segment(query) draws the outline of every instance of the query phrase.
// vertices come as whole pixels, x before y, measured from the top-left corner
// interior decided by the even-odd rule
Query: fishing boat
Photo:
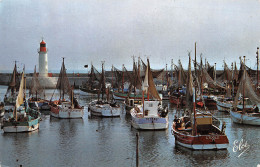
[[[186,88],[177,88],[177,90],[173,91],[171,95],[170,96],[170,103],[178,106],[185,106],[186,104],[186,98],[185,96]]]
[[[168,110],[167,108],[163,108],[161,104],[161,98],[158,93],[155,87],[152,74],[150,67],[149,60],[147,60],[147,66],[145,74],[145,78],[143,83],[142,86],[143,94],[147,94],[148,99],[150,99],[149,97],[150,95],[153,100],[145,100],[143,95],[142,103],[141,105],[137,105],[130,111],[132,120],[131,124],[134,128],[142,130],[162,130],[167,129],[169,125]]]
[[[87,82],[84,83],[78,88],[83,92],[95,94],[97,94],[99,89],[98,88],[98,80],[100,79],[100,75],[101,75],[93,65],[92,63],[91,66],[91,70],[88,76],[89,76],[89,80],[88,78]],[[82,92],[81,94],[83,94]]]
[[[72,87],[70,85],[66,72],[66,70],[64,62],[64,57],[61,69],[57,83],[56,88],[60,92],[60,96],[59,100],[53,101],[51,99],[50,104],[51,110],[50,115],[57,118],[65,118],[69,119],[76,118],[83,118],[84,112],[84,107],[79,105],[78,101],[77,100],[74,95],[74,91]],[[66,94],[69,98],[69,100],[64,99]]]
[[[186,99],[185,95],[186,89],[186,85],[185,87],[187,75],[184,70],[180,60],[178,60],[178,66],[175,65],[175,69],[177,85],[177,89],[173,90],[170,94],[169,100],[171,104],[173,104],[179,106],[179,105],[183,106],[187,105],[186,104],[185,98]]]
[[[216,126],[213,123],[212,115],[206,115],[196,112],[196,107],[195,103],[196,99],[195,90],[193,86],[193,78],[191,72],[191,61],[189,57],[189,65],[186,95],[187,101],[187,107],[190,115],[178,118],[176,116],[172,125],[171,132],[174,135],[176,144],[193,150],[212,150],[227,149],[229,142],[227,137],[225,133],[225,125],[224,123],[221,130]],[[190,103],[192,99],[193,103]]]
[[[234,102],[233,106],[230,110],[230,112],[231,118],[234,123],[252,125],[260,125],[260,111],[259,113],[260,102],[259,98],[256,93],[252,86],[251,80],[245,68],[244,62],[242,65],[243,67],[243,71],[242,76],[240,79],[240,80],[236,96]],[[242,101],[243,108],[241,109],[237,108],[238,104],[239,95],[242,94]],[[245,103],[246,99],[251,103],[254,105],[250,108],[246,108],[245,106]]]
[[[28,107],[28,105],[26,103],[25,96],[25,92],[24,90],[26,86],[26,82],[24,76],[24,71],[22,74],[22,78],[20,84],[18,95],[16,99],[15,105],[14,107],[13,114],[8,114],[7,117],[5,117],[3,121],[2,128],[5,133],[12,132],[16,132],[14,133],[21,132],[28,132],[36,130],[39,128],[40,117],[40,113],[39,112]]]
[[[43,90],[42,86],[41,86],[36,73],[36,65],[34,71],[34,72],[31,83],[29,91],[29,95],[30,97],[28,101],[29,107],[36,110],[50,110],[49,101],[44,99],[42,99],[39,97],[43,94]],[[44,97],[45,99],[45,95],[44,93]]]
[[[142,85],[142,83],[140,75],[140,70],[141,72],[140,65],[140,58],[138,59],[138,63],[135,62],[134,55],[133,58],[133,72],[130,78],[130,84],[128,90],[129,88],[129,90],[127,97],[124,102],[125,104],[125,108],[126,114],[130,114],[130,110],[134,108],[136,105],[140,105],[142,103],[142,99],[135,98],[137,94],[141,95],[142,94],[140,90]],[[133,95],[132,98],[129,96]]]
[[[121,101],[125,101],[127,98],[132,99],[138,100],[142,100],[143,96],[141,92],[141,86],[140,87],[137,85],[141,85],[141,77],[142,79],[143,75],[141,69],[141,68],[146,70],[147,66],[139,57],[138,62],[138,70],[134,63],[133,73],[130,72],[123,66],[121,77],[119,77],[118,82],[121,82],[121,89],[117,89],[117,91],[114,91],[113,94],[113,98],[116,100]],[[165,69],[157,70],[152,70],[151,68],[151,71],[153,78],[157,78],[164,70]],[[134,86],[136,89],[137,87],[136,92],[132,92],[131,86]],[[128,89],[124,89],[126,86],[128,80],[129,85]],[[148,98],[147,95],[144,95],[145,100],[146,99]],[[142,68],[141,65],[141,61],[142,63]],[[118,70],[116,70],[117,72],[118,75]],[[139,91],[140,90],[140,93],[138,93]],[[120,78],[121,80],[121,81],[119,80]]]
[[[232,107],[233,101],[233,100],[234,99],[230,98],[219,97],[216,102],[217,103],[217,107],[218,111],[227,112],[229,112],[231,107]]]
[[[127,99],[127,98],[131,99],[142,100],[143,96],[140,94],[136,94],[132,93],[128,94],[126,91],[126,93],[118,92],[114,92],[113,94],[113,98],[116,100],[123,101]],[[147,95],[144,95],[144,98],[147,99]]]
[[[95,116],[106,117],[119,117],[121,112],[121,107],[114,101],[109,99],[110,91],[106,88],[105,83],[105,77],[104,66],[104,62],[102,62],[102,69],[101,78],[99,82],[99,87],[98,100],[91,101],[88,106],[88,109],[91,115]],[[104,101],[104,97],[105,91],[107,94],[107,101]],[[100,101],[100,92],[102,94],[102,98]]]
[[[19,86],[20,88],[19,73],[17,71],[16,61],[15,64],[12,74],[11,79],[8,86],[6,93],[4,97],[4,107],[5,113],[13,113],[15,104],[16,103],[16,99],[18,94]]]

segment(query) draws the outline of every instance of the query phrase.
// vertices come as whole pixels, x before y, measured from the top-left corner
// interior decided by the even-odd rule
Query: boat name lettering
[[[206,136],[206,139],[211,139],[212,141],[216,141],[214,140],[219,139],[219,136],[217,135],[213,135],[209,136]]]
[[[146,120],[158,120],[158,118],[146,118]]]

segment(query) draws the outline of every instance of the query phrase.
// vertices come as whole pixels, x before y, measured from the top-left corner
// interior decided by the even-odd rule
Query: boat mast
[[[197,75],[196,64],[197,64],[197,61],[196,61],[196,42],[195,42],[195,64],[194,63],[195,77]],[[196,104],[196,96],[198,96],[196,95],[196,87],[195,87],[195,104]],[[196,85],[195,85],[196,86]]]
[[[122,66],[122,93],[124,93],[124,63]]]
[[[64,81],[64,75],[66,68],[65,70],[64,60],[64,56],[63,59],[63,65],[62,69],[63,67],[62,76],[62,80],[60,81]],[[64,91],[65,88],[64,83],[62,89],[63,89],[62,93],[63,91],[62,95],[62,99],[64,99],[65,89]]]
[[[113,90],[113,78],[114,68],[112,64],[112,73],[111,86]]]
[[[196,88],[193,88],[193,114],[194,118],[193,127],[193,132],[192,132],[194,136],[197,134],[196,123]],[[195,67],[194,71],[195,69],[195,76],[196,74],[196,62],[197,64],[196,59],[196,41],[195,43],[195,62],[194,69]]]
[[[196,76],[196,62],[197,64],[196,57],[196,41],[195,44],[195,65],[194,63],[195,74]]]
[[[258,84],[259,80],[259,73],[258,75],[259,67],[259,47],[257,47],[257,53],[256,51],[257,57],[256,55],[257,61],[257,86],[256,86],[258,89],[259,82]]]
[[[105,88],[106,90],[105,86],[104,73],[104,65],[105,61],[101,61],[102,65],[102,76],[101,80],[102,84],[101,82],[102,94],[102,100],[103,102],[104,92]]]
[[[215,62],[214,74],[214,78],[215,86],[216,84],[216,64]],[[214,93],[216,93],[216,86],[214,88]]]
[[[203,68],[202,70],[203,66],[202,62],[203,64],[202,59],[202,53],[200,54],[201,60],[201,65],[200,63],[201,69],[201,74],[200,78],[201,86],[201,97],[203,102],[203,80],[202,75],[203,77],[203,70],[202,72]],[[205,103],[204,106],[205,108]]]
[[[168,89],[169,84],[168,79],[169,81],[168,77],[167,64],[166,62],[166,74],[167,86],[167,91]]]
[[[74,108],[74,102],[73,104],[74,98],[74,93],[73,88],[72,86],[71,93],[71,108]]]
[[[232,76],[231,79],[232,77],[231,81],[232,89],[232,93],[231,97],[233,97],[234,91],[234,77],[235,77],[234,73],[235,69],[234,71],[234,65],[232,61],[231,66],[232,74],[231,72]]]
[[[26,77],[24,73],[24,97],[25,103],[26,101]],[[25,105],[25,112],[27,108],[27,107],[26,103]],[[24,71],[25,73],[25,65],[24,67]]]
[[[243,86],[242,84],[243,88],[243,114],[245,111],[245,99],[244,94],[245,96],[245,87],[244,89],[245,82],[245,69],[246,71],[245,66],[245,56],[243,56],[244,58],[244,65],[243,63],[244,67],[243,71],[244,69],[243,74],[243,81],[242,82]]]
[[[173,82],[173,59],[171,59],[171,79]]]
[[[138,76],[136,76],[137,72],[136,69],[137,71],[135,63],[135,57],[133,54],[133,77],[134,81],[132,81],[134,88],[134,102],[135,100],[136,92],[136,88]],[[131,92],[130,93],[131,87],[129,91],[129,93],[130,91],[129,96]]]
[[[193,129],[192,133],[194,133],[191,135],[196,136],[197,135],[197,131],[196,120],[196,98],[195,94],[196,96],[196,91],[194,87],[193,90],[193,117],[194,115],[193,122]]]

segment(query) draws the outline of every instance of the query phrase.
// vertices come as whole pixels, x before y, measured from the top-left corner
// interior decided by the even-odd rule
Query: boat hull
[[[176,145],[177,144],[184,147],[194,150],[220,150],[227,149],[229,145],[230,144],[188,144],[182,143],[178,141],[176,141]]]
[[[230,103],[226,103],[219,101],[217,101],[217,107],[218,111],[226,112],[230,112],[229,111],[232,106],[232,104]]]
[[[116,107],[111,107],[110,104],[99,105],[94,102],[95,103],[90,103],[89,106],[89,112],[92,113],[90,114],[94,116],[107,117],[119,117],[121,112],[121,108],[120,106]]]
[[[184,98],[182,99],[179,97],[172,95],[172,97],[171,95],[169,99],[171,104],[185,106],[186,104],[186,100]]]
[[[55,107],[51,106],[51,110],[50,115],[57,118],[66,119],[74,119],[83,118],[84,113],[84,109],[83,108],[79,109],[63,109],[60,107],[59,106]]]
[[[80,94],[83,95],[88,95],[88,93],[94,94],[98,94],[98,89],[90,89],[82,87],[78,88],[80,89]],[[86,93],[83,93],[84,92]]]
[[[164,118],[158,118],[150,117],[140,118],[132,117],[131,125],[136,129],[143,130],[164,130],[168,128],[169,124],[168,120],[168,116]]]
[[[198,135],[194,136],[181,133],[173,129],[172,128],[172,132],[175,138],[175,143],[181,146],[194,150],[218,150],[227,149],[229,145],[229,143],[226,135]]]
[[[25,132],[29,132],[39,129],[39,118],[33,120],[32,121],[26,122],[7,122],[3,124],[3,131],[6,133],[12,133]]]
[[[260,113],[247,113],[243,114],[240,112],[238,112],[230,111],[230,113],[232,121],[236,123],[241,124],[253,125],[260,126]]]
[[[144,113],[140,112],[137,111],[142,109],[142,106],[140,105],[135,108],[131,109],[130,114],[132,119],[131,124],[135,129],[144,130],[164,130],[168,128],[169,124],[169,120],[168,113],[165,117],[161,117],[157,115],[147,116],[143,116],[143,114]]]
[[[113,98],[116,100],[124,101],[128,96],[128,93],[126,93],[114,92],[113,94]],[[142,95],[136,94],[137,95],[131,94],[129,95],[129,99],[142,100],[143,96],[142,98]],[[144,95],[144,99],[147,99],[147,95]]]

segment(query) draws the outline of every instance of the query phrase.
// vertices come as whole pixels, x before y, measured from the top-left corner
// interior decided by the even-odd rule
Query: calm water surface
[[[90,118],[86,106],[85,114],[83,119],[58,119],[51,117],[46,111],[42,115],[42,119],[39,130],[31,133],[5,134],[1,130],[0,137],[0,157],[1,165],[8,166],[17,166],[21,164],[24,166],[114,166],[135,166],[136,134],[137,130],[131,128],[131,117],[127,116],[123,110],[120,118]],[[139,131],[140,137],[139,143],[140,159],[140,166],[256,166],[260,163],[260,144],[259,146],[260,136],[259,127],[249,126],[243,126],[232,123],[229,114],[219,113],[215,113],[216,117],[227,123],[226,133],[229,139],[230,144],[227,150],[217,151],[193,151],[180,147],[176,147],[174,138],[169,129],[164,131]],[[241,151],[233,152],[233,142],[236,140],[241,141],[242,139],[247,142],[250,146],[239,158]],[[95,96],[78,95],[81,105],[87,106],[88,102],[92,99],[95,99]],[[172,107],[169,114],[170,118],[170,126],[176,112]],[[4,86],[0,86],[0,93],[2,99],[7,88]],[[46,94],[50,97],[54,90],[48,90]],[[166,101],[165,105],[169,105]]]

